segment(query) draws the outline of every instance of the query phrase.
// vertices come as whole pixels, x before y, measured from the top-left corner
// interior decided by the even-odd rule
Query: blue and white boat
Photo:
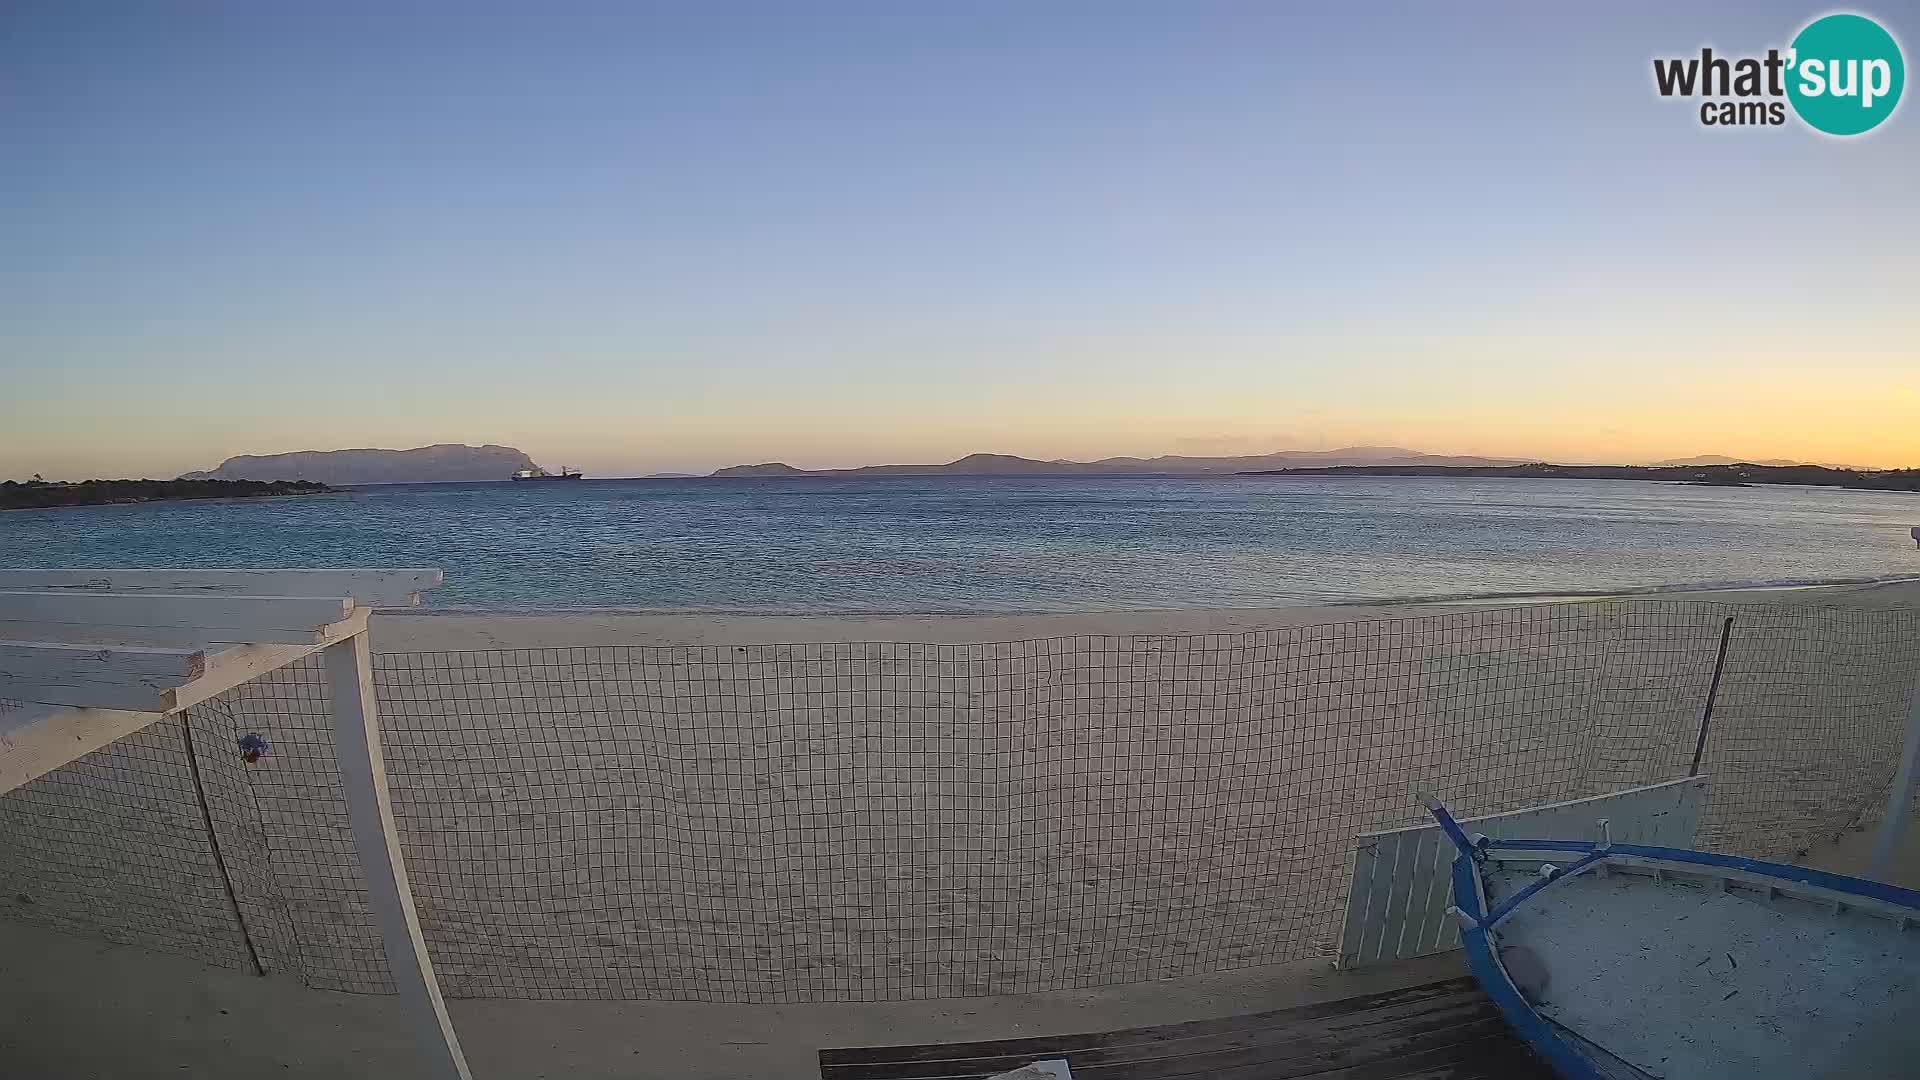
[[[1470,838],[1440,802],[1426,804],[1459,852],[1452,868],[1453,908],[1472,971],[1518,1033],[1567,1080],[1750,1080],[1779,1077],[1861,1080],[1920,1076],[1920,892],[1812,869],[1676,848],[1611,843],[1601,823],[1597,840]]]

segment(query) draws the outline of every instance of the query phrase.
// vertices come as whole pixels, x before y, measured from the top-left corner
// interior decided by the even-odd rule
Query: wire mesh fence
[[[0,915],[58,930],[178,953],[229,966],[246,965],[244,947],[219,877],[215,856],[195,794],[182,721],[175,716],[123,738],[31,784],[0,797]]]
[[[1440,793],[1463,814],[1493,813],[1687,775],[1728,617],[1734,618],[1702,762],[1714,782],[1702,846],[1785,858],[1877,814],[1888,787],[1920,661],[1920,611],[1714,605],[1648,601],[1524,607],[1213,636],[1067,637],[977,645],[624,646],[377,655],[375,669],[394,807],[428,949],[448,996],[808,1001],[955,997],[1110,984],[1332,954],[1336,950],[1355,835],[1418,820],[1415,791]],[[188,715],[211,830],[200,820],[182,739],[156,727],[0,800],[0,885],[39,896],[9,913],[243,965],[242,926],[261,966],[327,989],[390,991],[334,768],[326,685],[316,661],[283,669]],[[271,739],[272,756],[246,767],[233,748],[249,732]],[[165,808],[134,832],[114,830],[147,806]],[[230,904],[216,875],[215,851],[234,887]]]

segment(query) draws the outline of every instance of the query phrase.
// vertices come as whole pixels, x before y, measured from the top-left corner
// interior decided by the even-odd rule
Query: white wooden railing
[[[422,939],[391,809],[371,675],[367,622],[373,606],[408,606],[443,580],[439,570],[168,570],[0,569],[0,700],[11,704],[0,712],[0,794],[13,790],[141,728],[314,652],[323,653],[334,715],[335,752],[370,901],[399,994],[412,1010],[429,1071],[436,1080],[471,1080]]]

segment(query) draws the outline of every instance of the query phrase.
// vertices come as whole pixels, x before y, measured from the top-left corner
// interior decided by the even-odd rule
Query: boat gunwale
[[[1685,849],[1621,843],[1603,846],[1593,841],[1499,839],[1487,841],[1476,850],[1493,859],[1492,852],[1502,850],[1537,852],[1558,851],[1586,855],[1598,852],[1602,857],[1596,865],[1604,865],[1620,855],[1632,860],[1621,865],[1662,862],[1711,867],[1807,886],[1817,890],[1869,899],[1920,914],[1920,891],[1802,866]]]
[[[1482,922],[1487,909],[1479,867],[1472,850],[1458,855],[1453,866],[1454,901],[1457,908],[1474,923],[1462,928],[1461,939],[1470,970],[1514,1030],[1534,1051],[1542,1056],[1565,1080],[1608,1080],[1587,1059],[1556,1033],[1551,1024],[1534,1009],[1512,980],[1490,938],[1492,928]]]

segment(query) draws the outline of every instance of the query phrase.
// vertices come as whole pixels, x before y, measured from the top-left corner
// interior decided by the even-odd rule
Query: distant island
[[[920,476],[1211,476],[1336,473],[1420,476],[1503,476],[1523,478],[1594,478],[1657,480],[1711,484],[1784,483],[1911,491],[1900,470],[1860,469],[1771,459],[1752,463],[1716,454],[1662,461],[1646,465],[1555,465],[1510,458],[1433,454],[1398,446],[1353,446],[1321,451],[1292,450],[1242,456],[1118,456],[1087,461],[1035,459],[1005,454],[975,453],[941,464],[881,464],[835,469],[802,469],[780,461],[722,467],[707,475],[717,478]],[[540,469],[524,451],[506,445],[437,444],[411,449],[352,449],[232,456],[211,471],[184,473],[181,481],[308,481],[329,486],[504,481],[521,471]],[[643,478],[693,478],[693,474],[658,472]]]
[[[1244,475],[1284,475],[1462,477],[1496,477],[1530,479],[1608,479],[1670,482],[1723,486],[1774,485],[1806,485],[1868,490],[1920,492],[1920,469],[1888,470],[1856,470],[1814,465],[1765,465],[1749,463],[1726,465],[1630,466],[1529,464],[1502,466],[1371,465],[1297,468],[1249,471]]]
[[[516,471],[537,468],[532,459],[518,448],[491,444],[475,447],[462,444],[438,444],[406,450],[378,449],[350,449],[331,451],[305,451],[271,455],[243,455],[231,457],[211,471],[185,473],[182,480],[312,481],[327,485],[500,481],[508,480]]]
[[[1663,460],[1647,463],[1652,467],[1727,465],[1794,466],[1804,465],[1810,463],[1786,459],[1757,459],[1749,460],[1723,455],[1708,454],[1685,458]]]
[[[887,475],[1224,475],[1290,467],[1358,465],[1384,466],[1471,467],[1518,465],[1522,460],[1425,454],[1401,447],[1349,447],[1326,451],[1284,451],[1261,455],[1221,457],[1163,456],[1150,458],[1115,457],[1086,462],[1063,460],[1039,460],[1001,454],[975,453],[945,464],[889,464],[840,469],[804,470],[779,462],[735,466],[714,471],[713,477],[856,476]]]
[[[166,480],[139,479],[91,480],[77,483],[51,482],[36,479],[25,482],[0,481],[0,510],[134,503],[169,500],[274,497],[325,493],[334,490],[324,484],[305,481],[283,481],[269,482],[190,479]]]

